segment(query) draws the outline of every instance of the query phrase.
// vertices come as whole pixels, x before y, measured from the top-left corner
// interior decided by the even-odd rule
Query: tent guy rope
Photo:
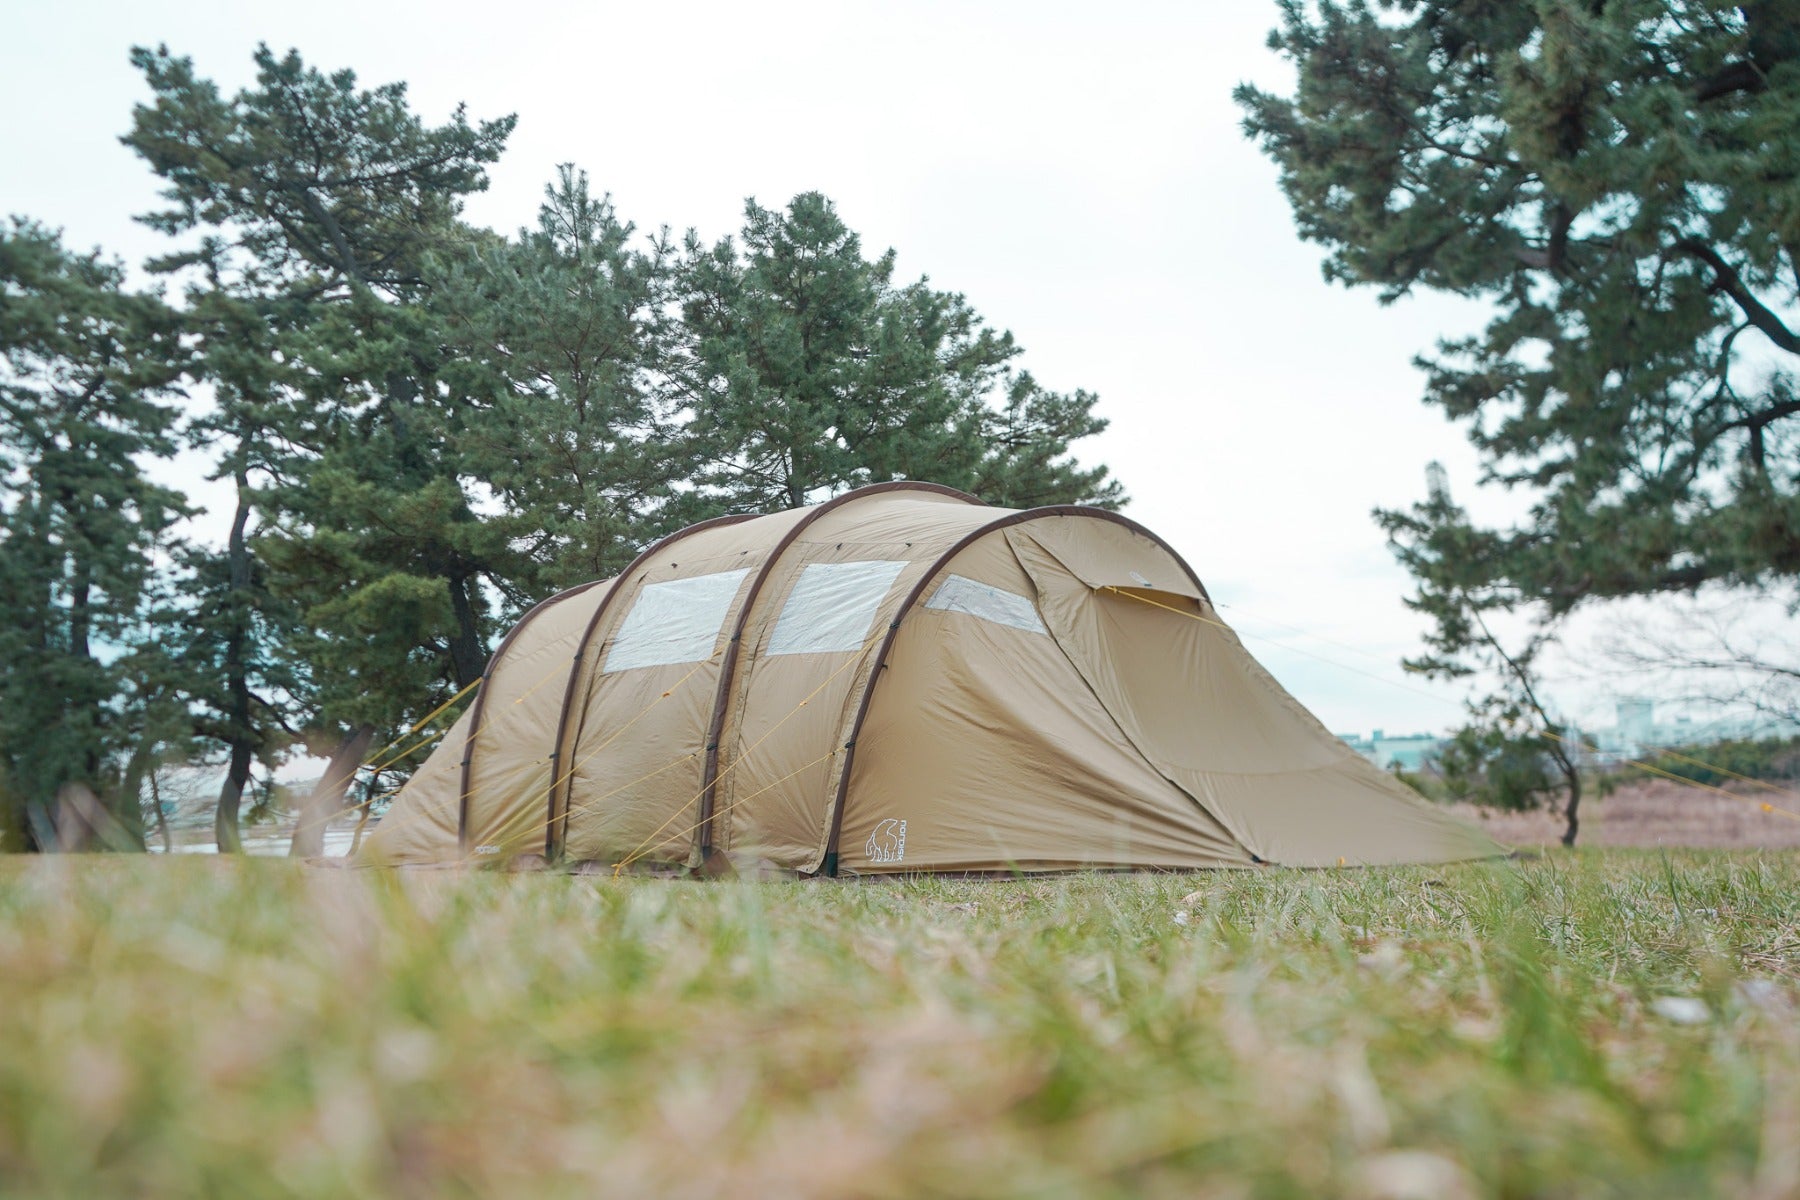
[[[422,718],[409,729],[372,755],[370,759],[357,768],[358,772],[373,768],[378,771],[389,763],[384,763],[380,766],[375,766],[375,761],[402,742],[420,731],[440,717],[456,703],[482,685],[485,675],[465,687]]]

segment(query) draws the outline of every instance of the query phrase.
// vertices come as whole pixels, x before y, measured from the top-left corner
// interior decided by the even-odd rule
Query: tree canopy
[[[1695,588],[1710,582],[1753,585],[1800,574],[1800,400],[1792,377],[1800,358],[1800,2],[1642,4],[1541,0],[1529,4],[1289,1],[1270,43],[1299,70],[1292,96],[1239,87],[1246,129],[1276,161],[1302,236],[1325,246],[1328,279],[1378,287],[1387,300],[1424,288],[1488,300],[1495,314],[1481,336],[1446,339],[1425,359],[1426,399],[1466,426],[1491,482],[1528,490],[1531,511],[1517,526],[1468,537],[1446,533],[1438,549],[1457,558],[1470,584],[1497,587],[1556,616],[1594,599]],[[1405,514],[1387,514],[1389,529],[1405,535]]]
[[[175,395],[186,363],[178,319],[159,297],[126,290],[121,267],[95,253],[71,253],[52,230],[18,219],[0,229],[0,598],[0,662],[0,842],[47,848],[61,839],[56,815],[59,796],[75,787],[135,822],[135,797],[127,810],[119,795],[117,763],[140,733],[132,720],[144,697],[141,673],[126,669],[129,651],[149,648],[156,636],[148,625],[167,567],[167,535],[186,507],[180,494],[150,477],[148,461],[174,453]]]
[[[532,595],[615,574],[651,539],[691,520],[692,496],[684,499],[677,486],[691,475],[695,455],[663,378],[670,340],[671,257],[667,245],[634,246],[635,226],[619,218],[609,197],[592,195],[587,174],[565,164],[545,191],[536,226],[519,230],[515,239],[479,238],[467,254],[439,262],[431,300],[448,352],[444,378],[468,399],[460,441],[473,471],[518,520],[513,534],[527,562],[517,569],[517,581]]]
[[[479,678],[495,623],[491,594],[507,595],[517,563],[504,521],[497,528],[476,511],[457,438],[464,398],[445,389],[443,341],[428,303],[428,278],[441,260],[461,254],[471,235],[458,221],[462,197],[481,188],[514,123],[510,117],[471,125],[460,108],[440,127],[413,114],[401,83],[363,90],[348,70],[329,74],[261,47],[254,84],[228,97],[167,49],[132,52],[151,92],[125,140],[163,181],[169,207],[142,219],[173,238],[201,240],[152,262],[153,270],[184,277],[200,355],[195,377],[214,389],[219,409],[195,422],[221,441],[238,497],[220,586],[197,597],[197,621],[215,627],[221,670],[218,730],[231,756],[220,807],[220,844],[235,841],[235,809],[273,713],[248,680],[274,627],[254,619],[265,595],[283,603],[293,617],[277,653],[300,662],[290,676],[304,691],[294,731],[325,752],[399,725]]]
[[[698,482],[738,510],[798,507],[860,484],[905,478],[928,479],[976,492],[993,503],[1026,506],[1057,502],[1119,504],[1124,494],[1103,468],[1082,469],[1066,456],[1069,442],[1104,430],[1091,394],[1055,395],[1012,365],[1021,352],[1010,333],[991,329],[962,295],[931,288],[928,278],[897,285],[894,250],[870,260],[826,196],[806,192],[780,212],[748,201],[741,238],[704,246],[690,234],[677,279],[682,325],[674,373],[702,461]]]

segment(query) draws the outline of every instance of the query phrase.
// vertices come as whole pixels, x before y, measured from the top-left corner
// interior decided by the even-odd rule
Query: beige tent
[[[362,857],[391,864],[503,861],[775,868],[805,874],[1329,865],[1450,861],[1498,854],[1490,839],[1423,802],[1336,739],[1253,660],[1215,611],[1192,569],[1157,536],[1117,514],[1072,505],[1008,511],[934,484],[898,483],[869,486],[808,509],[697,524],[648,549],[618,577],[568,591],[535,607],[499,646],[475,702],[399,795]]]

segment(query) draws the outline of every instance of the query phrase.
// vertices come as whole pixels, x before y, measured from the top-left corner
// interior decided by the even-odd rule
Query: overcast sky
[[[1396,660],[1416,650],[1420,623],[1403,608],[1409,580],[1393,563],[1369,510],[1420,499],[1427,460],[1443,460],[1457,498],[1482,514],[1505,504],[1474,496],[1475,463],[1460,431],[1423,406],[1412,355],[1481,322],[1479,307],[1434,297],[1382,308],[1373,295],[1323,283],[1318,249],[1299,242],[1270,163],[1242,137],[1229,92],[1240,81],[1285,88],[1290,72],[1263,44],[1276,15],[1273,0],[1197,3],[536,3],[80,3],[15,4],[0,38],[0,209],[60,225],[74,247],[98,245],[135,263],[159,247],[130,217],[155,206],[155,181],[118,139],[145,90],[126,59],[131,45],[165,43],[231,92],[251,81],[255,43],[297,48],[312,66],[354,69],[365,86],[405,79],[418,113],[436,123],[461,101],[476,119],[517,112],[520,125],[470,219],[508,231],[530,222],[556,163],[576,162],[638,227],[695,228],[708,239],[736,231],[747,195],[774,206],[807,189],[830,195],[871,255],[894,246],[901,275],[959,292],[1024,345],[1023,364],[1050,388],[1095,390],[1111,430],[1078,451],[1113,468],[1133,497],[1127,510],[1187,556],[1257,656],[1334,730],[1440,729],[1458,718],[1457,692],[1402,677]],[[1568,684],[1564,704],[1605,716],[1605,687]]]

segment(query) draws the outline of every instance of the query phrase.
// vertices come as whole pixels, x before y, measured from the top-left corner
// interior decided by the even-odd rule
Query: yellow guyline
[[[1800,813],[1712,785],[1687,779],[1639,759],[1621,756],[1620,760],[1658,776],[1734,799],[1759,804],[1763,812],[1800,820]],[[1107,585],[1104,590],[1234,633],[1230,626],[1215,619],[1151,599],[1134,591]],[[1419,688],[1414,688],[1284,643],[1275,642],[1285,649],[1304,654],[1317,660],[1441,702],[1443,698]],[[1789,790],[1665,749],[1668,756],[1695,766],[1699,766],[1782,795],[1791,794]],[[1545,730],[1546,735],[1560,743],[1599,754],[1598,747]]]
[[[700,756],[704,751],[694,750],[682,755],[627,782],[571,807],[567,815],[588,811],[606,799],[623,792]],[[500,840],[517,841],[530,838],[546,830],[555,818],[546,818],[520,829],[506,832]],[[459,860],[460,865],[466,865],[474,861],[477,856],[470,853]],[[534,787],[529,790],[534,794],[538,789]]]
[[[545,797],[546,802],[550,799],[551,793],[569,779],[576,771],[603,751],[646,715],[677,691],[691,678],[723,653],[724,647],[720,647],[705,659],[698,662],[678,680],[630,720],[616,730],[591,752],[579,760],[572,763],[562,775],[554,779],[546,790]],[[552,819],[545,821],[545,828]]]
[[[377,773],[414,753],[419,749],[430,744],[439,735],[430,733],[404,750],[377,764],[375,760],[440,717],[453,705],[484,682],[485,675],[458,693],[370,758],[358,770],[371,770]],[[566,673],[566,669],[561,662],[556,662],[528,689],[511,702],[515,705],[522,703],[550,680]]]
[[[1780,787],[1767,781],[1754,778],[1711,763],[1687,756],[1667,747],[1658,747],[1657,751],[1659,755],[1709,770],[1762,789],[1784,795],[1794,794],[1792,789]]]
[[[356,770],[360,771],[372,768],[378,771],[417,749],[416,745],[402,754],[389,759],[377,766],[376,761],[407,739],[426,727],[442,715],[457,702],[481,685],[483,678],[478,679],[462,689],[374,754]]]
[[[378,751],[356,769],[360,771],[367,770],[377,773],[413,754],[419,749],[430,744],[437,735],[429,734],[412,745],[384,760],[384,755],[443,716],[453,705],[480,686],[487,678],[485,674],[461,690]],[[552,679],[567,672],[563,662],[554,662],[550,668],[528,689],[511,702],[515,705],[522,703]]]
[[[671,695],[696,673],[722,651],[715,651],[714,655],[699,663],[649,705],[629,722],[617,730],[590,754],[570,767],[568,772],[552,781],[549,785],[550,789],[558,786],[582,765],[603,750],[651,710]],[[418,723],[410,730],[385,747],[383,753],[443,714],[449,707],[479,684],[479,679],[476,684],[472,684]],[[526,691],[512,702],[518,704],[535,692],[551,679],[560,675],[566,675],[569,669],[565,662],[558,662]],[[387,759],[374,769],[378,771],[408,756],[422,746],[430,743],[434,735],[430,735],[403,752]],[[370,798],[357,807],[372,805],[375,801],[395,795],[404,789],[405,783],[397,787]],[[473,794],[473,787],[470,792],[455,796],[455,802],[460,805],[462,800]],[[513,774],[521,774],[533,764],[528,764],[527,768],[523,768]],[[548,822],[536,826],[538,830],[544,829]],[[669,764],[657,771],[667,769]]]
[[[719,771],[713,782],[714,787],[738,766],[748,760],[750,756],[791,718],[804,708],[838,676],[850,667],[859,663],[876,638],[886,631],[884,626],[843,663],[831,673],[767,730],[752,744]],[[704,751],[696,750],[680,756],[638,778],[578,804],[571,805],[568,815],[591,810],[603,801],[675,766],[700,756]],[[681,805],[626,856],[623,863],[615,865],[615,876],[623,866],[642,857],[645,849],[657,843],[658,836],[684,812],[696,804],[705,794],[707,789],[704,785]],[[548,818],[513,834],[513,838],[527,838],[545,829],[556,818]],[[645,713],[641,712],[633,720],[606,740],[608,744]],[[691,671],[669,690],[672,691],[694,673]],[[735,801],[716,811],[723,812],[735,805]],[[686,832],[690,833],[698,829],[703,822],[699,822]],[[790,775],[776,781],[777,784],[786,780]],[[769,788],[764,788],[751,795],[757,795]],[[710,659],[698,665],[695,670],[709,662]],[[824,757],[829,757],[837,752],[835,749]],[[584,762],[592,758],[592,753],[582,760]],[[604,744],[593,753],[597,753],[604,748]],[[665,692],[662,698],[666,698],[671,692]],[[816,765],[821,759],[807,766]]]
[[[435,732],[427,734],[405,749],[383,759],[384,755],[443,716],[452,706],[484,683],[487,678],[485,674],[433,710],[373,755],[355,770],[359,773],[366,770],[375,775],[432,743],[440,735]],[[521,703],[553,678],[566,674],[568,669],[564,663],[556,662],[528,689],[512,701],[514,705]],[[352,807],[366,810],[375,802],[396,795],[406,787],[404,783],[371,797]]]
[[[1768,802],[1760,801],[1711,784],[1686,778],[1641,760],[1621,756],[1621,760],[1652,774],[1681,784],[1735,799],[1759,804],[1763,812],[1781,815],[1794,819],[1800,819],[1800,812],[1795,812]],[[1751,783],[1760,784],[1784,795],[1783,790],[1695,759],[1668,751],[1663,752],[1677,759]],[[1545,730],[1545,735],[1566,746],[1595,753],[1602,753],[1598,747]]]

